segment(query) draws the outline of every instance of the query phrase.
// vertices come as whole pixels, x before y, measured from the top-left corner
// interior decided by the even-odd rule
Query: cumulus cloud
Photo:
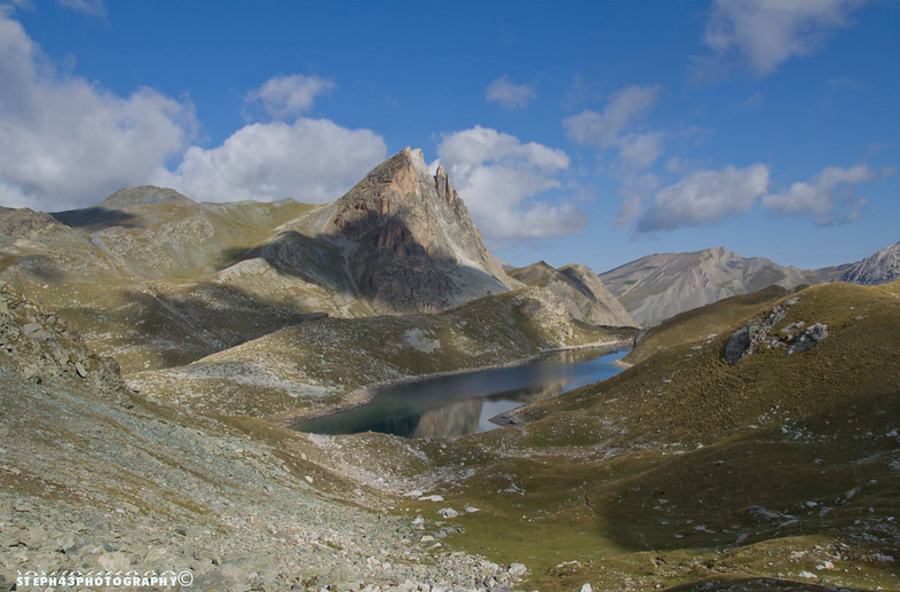
[[[311,109],[317,96],[331,91],[336,87],[333,81],[313,76],[306,76],[299,74],[285,76],[277,76],[270,79],[260,87],[249,92],[245,98],[248,103],[258,105],[273,119],[280,120],[296,116]]]
[[[717,66],[719,61],[737,53],[757,76],[764,76],[774,71],[777,67],[791,58],[812,55],[834,31],[851,24],[850,14],[863,4],[865,0],[716,0],[707,23],[703,39],[704,43],[713,50],[712,59],[702,59],[697,63],[701,70]]]
[[[850,168],[828,167],[807,181],[794,183],[786,192],[763,196],[762,205],[780,215],[801,215],[810,216],[818,225],[823,226],[849,222],[856,220],[860,211],[866,204],[866,200],[853,194],[849,185],[863,183],[875,179],[878,175],[866,165],[857,165]]]
[[[656,101],[661,87],[657,85],[648,87],[630,86],[622,89],[613,94],[603,112],[588,110],[564,120],[563,124],[571,138],[583,145],[593,145],[605,148],[618,146],[621,140],[620,135],[628,125],[637,120],[643,118]]]
[[[670,230],[683,226],[698,226],[714,224],[730,217],[749,211],[758,198],[766,194],[769,182],[769,168],[759,163],[745,168],[730,166],[718,171],[700,171],[656,192],[651,203],[637,221],[637,231],[642,232]]]
[[[635,134],[630,134],[621,138],[619,157],[622,163],[626,168],[638,170],[650,167],[662,153],[662,133],[656,132],[651,133]]]
[[[491,82],[486,91],[486,100],[489,102],[495,102],[499,104],[504,108],[509,110],[527,107],[528,103],[533,99],[538,97],[533,87],[528,85],[518,85],[511,82],[506,75]]]
[[[518,239],[544,238],[569,234],[580,230],[586,222],[586,216],[566,199],[536,198],[548,191],[563,188],[558,175],[569,167],[570,159],[563,151],[532,142],[522,143],[516,137],[488,128],[477,126],[470,129],[442,135],[438,150],[439,157],[488,242],[498,246]]]
[[[580,144],[597,146],[605,149],[618,148],[621,164],[627,169],[638,170],[650,167],[662,153],[663,134],[659,132],[634,133],[629,131],[633,124],[646,118],[646,114],[655,103],[661,88],[657,85],[648,87],[630,86],[622,89],[613,94],[602,112],[587,110],[563,120],[563,125],[567,131],[568,136]]]
[[[198,126],[191,103],[173,99],[148,88],[140,88],[127,97],[120,97],[81,78],[58,75],[19,23],[11,18],[9,11],[0,11],[0,203],[17,207],[25,206],[50,211],[95,203],[116,189],[146,181],[161,163],[182,151]]]
[[[218,202],[249,199],[269,201],[291,197],[308,202],[321,203],[338,198],[386,156],[386,144],[380,136],[367,129],[353,130],[341,127],[328,120],[300,118],[292,123],[279,122],[251,124],[242,128],[229,137],[222,145],[209,149],[194,146],[187,150],[181,163],[174,173],[160,167],[153,179],[155,184],[172,187],[194,199]]]

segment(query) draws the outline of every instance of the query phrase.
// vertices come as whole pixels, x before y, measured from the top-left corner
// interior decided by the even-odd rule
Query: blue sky
[[[294,198],[317,203],[336,199],[380,161],[408,145],[422,148],[430,165],[443,162],[494,253],[519,266],[542,258],[555,266],[579,261],[601,272],[649,253],[690,251],[717,246],[806,268],[855,261],[900,239],[900,3],[886,0],[718,0],[695,2],[333,2],[0,0],[0,204],[51,211],[94,204],[119,187],[146,184],[169,185],[200,201]]]

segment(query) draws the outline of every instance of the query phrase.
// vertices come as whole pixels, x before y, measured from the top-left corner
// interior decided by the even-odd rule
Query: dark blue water
[[[489,419],[521,405],[568,391],[613,376],[621,370],[610,362],[623,356],[625,352],[612,353],[582,350],[575,352],[565,352],[534,362],[513,367],[452,375],[389,387],[377,393],[370,403],[344,412],[295,424],[292,429],[304,432],[327,434],[348,434],[370,431],[408,437],[456,436],[485,431],[499,427]]]

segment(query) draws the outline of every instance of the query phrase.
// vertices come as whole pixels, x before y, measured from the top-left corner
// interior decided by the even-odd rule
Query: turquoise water
[[[624,351],[612,353],[587,350],[563,352],[538,361],[513,367],[457,374],[388,387],[377,393],[370,403],[347,411],[293,425],[293,429],[304,432],[327,434],[348,434],[370,431],[408,437],[456,436],[485,431],[499,427],[489,419],[523,404],[562,393],[615,375],[621,370],[611,362],[625,355]]]

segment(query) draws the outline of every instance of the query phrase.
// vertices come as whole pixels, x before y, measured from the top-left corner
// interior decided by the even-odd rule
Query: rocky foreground
[[[423,486],[393,474],[394,468],[334,466],[336,444],[328,438],[289,433],[256,421],[199,417],[154,405],[124,388],[112,360],[95,357],[62,320],[4,286],[0,290],[0,321],[3,327],[0,360],[0,540],[0,590],[14,589],[18,576],[78,571],[108,574],[188,573],[192,590],[400,590],[407,591],[508,589],[526,572],[523,565],[501,566],[470,554],[445,552],[440,541],[455,529],[451,511],[429,500],[427,516],[403,515],[399,493]]]

